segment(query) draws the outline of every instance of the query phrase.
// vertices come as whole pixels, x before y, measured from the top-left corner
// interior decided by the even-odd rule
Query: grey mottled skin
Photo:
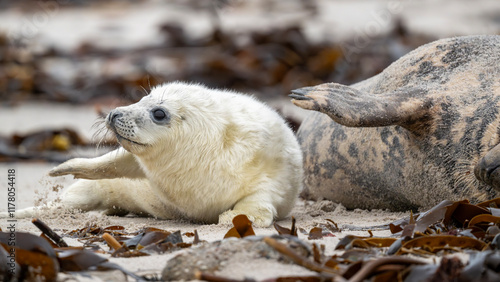
[[[378,75],[349,87],[333,83],[298,89],[292,92],[293,103],[303,108],[313,110],[300,127],[298,135],[304,154],[306,188],[313,198],[326,198],[343,204],[348,208],[376,208],[396,210],[427,208],[445,199],[453,200],[466,198],[477,201],[499,196],[500,184],[500,141],[500,36],[468,36],[441,40],[424,45],[399,59]]]

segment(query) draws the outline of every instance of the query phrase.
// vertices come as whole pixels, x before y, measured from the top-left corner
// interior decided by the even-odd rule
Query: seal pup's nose
[[[124,115],[122,114],[124,113],[122,113],[117,110],[114,110],[110,112],[108,116],[108,123],[113,124],[114,124],[116,119]]]

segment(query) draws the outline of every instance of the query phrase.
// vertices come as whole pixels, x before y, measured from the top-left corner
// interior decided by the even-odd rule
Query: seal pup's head
[[[217,123],[211,122],[215,117],[213,113],[217,111],[219,97],[215,97],[217,92],[196,84],[191,84],[179,82],[173,82],[158,86],[152,89],[149,95],[144,96],[139,102],[131,105],[117,108],[111,111],[105,119],[106,125],[116,136],[118,141],[122,147],[133,154],[140,155],[146,152],[151,153],[155,151],[150,148],[161,145],[161,151],[170,145],[175,146],[180,143],[187,142],[196,135],[209,131],[209,127]]]

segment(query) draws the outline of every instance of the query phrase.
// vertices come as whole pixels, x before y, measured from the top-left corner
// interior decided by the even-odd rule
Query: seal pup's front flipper
[[[145,178],[144,172],[137,161],[135,156],[122,148],[120,148],[102,156],[94,158],[77,158],[69,160],[52,169],[49,173],[49,175],[55,177],[55,176],[72,175],[76,178],[93,180],[100,179],[127,178],[136,179]]]
[[[494,147],[489,151],[488,151],[484,157],[480,159],[478,163],[474,169],[474,173],[477,179],[493,187],[497,190],[500,190],[500,144]]]
[[[395,125],[400,125],[409,129],[416,121],[430,117],[430,110],[434,104],[432,100],[427,98],[426,91],[414,88],[397,90],[397,92],[374,94],[366,93],[358,90],[352,87],[334,83],[327,83],[312,87],[305,87],[292,91],[291,97],[294,104],[305,109],[318,111],[326,114],[335,121],[340,124],[351,127],[373,127]]]

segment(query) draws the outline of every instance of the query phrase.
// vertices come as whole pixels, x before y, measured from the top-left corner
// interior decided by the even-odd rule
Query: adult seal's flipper
[[[307,87],[294,90],[289,97],[293,98],[292,102],[296,105],[305,109],[318,111],[326,114],[335,121],[340,124],[351,127],[373,127],[395,125],[400,125],[406,128],[410,129],[413,124],[418,121],[430,117],[430,110],[433,105],[432,99],[428,98],[425,91],[418,89],[402,89],[390,93],[372,94],[363,92],[351,87],[335,83],[326,83],[313,87]]]
[[[474,173],[477,179],[493,187],[497,190],[500,190],[500,144],[494,147],[489,151],[487,153],[484,157],[480,159],[478,163],[474,169]]]

